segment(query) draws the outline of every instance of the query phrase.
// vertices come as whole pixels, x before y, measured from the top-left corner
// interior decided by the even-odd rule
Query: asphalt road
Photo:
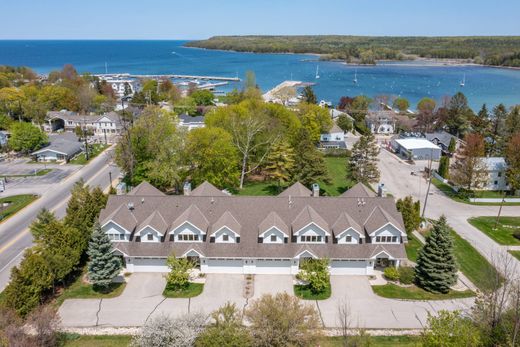
[[[75,182],[82,178],[88,185],[93,187],[98,186],[105,189],[110,185],[109,172],[111,172],[113,181],[117,178],[120,172],[118,167],[112,164],[113,149],[108,149],[97,157],[93,159],[90,163],[60,182],[50,186],[48,190],[43,193],[40,198],[7,220],[0,224],[0,291],[4,289],[9,280],[10,272],[12,267],[18,264],[21,260],[24,250],[32,245],[32,236],[29,231],[28,227],[42,208],[46,208],[54,212],[58,218],[62,218],[65,214],[66,204],[70,196],[70,190]]]

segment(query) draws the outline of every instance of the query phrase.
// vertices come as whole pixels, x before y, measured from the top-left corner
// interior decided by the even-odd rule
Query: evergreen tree
[[[493,108],[493,114],[491,134],[492,143],[490,154],[500,156],[504,147],[504,145],[507,139],[506,120],[508,113],[506,108],[504,104],[500,104]]]
[[[306,103],[313,104],[317,104],[317,98],[311,86],[306,86],[303,90],[302,95],[303,93],[303,99]]]
[[[448,147],[448,151],[453,154],[454,152],[455,154],[456,148],[456,140],[453,136],[450,140],[449,146]]]
[[[115,277],[118,275],[122,268],[122,264],[121,260],[118,256],[114,255],[111,242],[107,234],[102,231],[100,225],[97,223],[92,234],[92,238],[89,244],[87,252],[90,258],[88,265],[88,276],[95,286],[107,288]]]
[[[405,227],[407,233],[411,233],[415,230],[419,228],[421,222],[420,209],[420,202],[416,201],[414,202],[412,196],[408,196],[403,199],[399,199],[396,203],[397,210],[402,214],[403,219]]]
[[[440,160],[439,167],[438,171],[439,175],[446,179],[449,179],[449,171],[450,161],[448,156],[442,156]]]
[[[295,159],[294,180],[298,181],[304,185],[308,186],[319,181],[329,182],[330,180],[323,155],[315,146],[308,136],[308,131],[302,128],[300,130],[296,140],[295,155]]]
[[[470,126],[470,122],[474,117],[473,111],[469,108],[468,103],[466,96],[462,93],[458,91],[451,99],[448,106],[448,116],[445,121],[449,129],[450,133],[457,136],[461,136],[465,134],[468,130]]]
[[[472,127],[473,131],[481,134],[486,137],[489,133],[490,124],[489,115],[486,104],[483,104],[482,108],[481,109],[478,113],[473,119],[472,123]]]
[[[512,191],[514,192],[520,190],[520,130],[510,138],[508,145],[505,151],[505,159],[508,164],[506,174],[508,182]]]
[[[279,190],[282,185],[283,185],[291,181],[292,174],[295,164],[294,151],[286,142],[280,141],[274,144],[267,158],[265,170],[268,178],[277,182]]]
[[[515,105],[517,106],[512,107],[505,121],[506,125],[506,128],[509,134],[512,135],[518,132],[520,132],[520,105]]]
[[[450,234],[450,229],[444,216],[441,217],[435,224],[431,233],[426,239],[426,243],[419,253],[415,270],[416,285],[428,291],[436,293],[447,293],[457,280],[457,266],[454,254],[454,247],[452,237]]]
[[[374,135],[370,133],[369,134],[361,136],[359,140],[354,144],[349,162],[348,163],[349,169],[353,178],[359,182],[370,183],[377,182],[381,176],[377,165],[379,150]]]

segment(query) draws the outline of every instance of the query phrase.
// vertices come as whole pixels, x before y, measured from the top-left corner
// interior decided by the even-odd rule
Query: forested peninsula
[[[520,36],[477,36],[455,37],[387,37],[315,35],[311,36],[215,36],[205,40],[187,42],[186,46],[191,47],[261,53],[312,53],[321,55],[321,59],[330,60],[343,60],[349,63],[374,64],[379,60],[404,60],[420,58],[439,59],[448,59],[478,64],[509,67],[520,67]]]

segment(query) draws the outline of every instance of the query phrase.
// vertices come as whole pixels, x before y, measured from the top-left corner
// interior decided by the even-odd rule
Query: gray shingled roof
[[[369,221],[369,215],[374,214],[371,218],[388,220],[387,214],[396,222],[398,228],[404,231],[402,217],[396,209],[394,198],[364,197],[365,204],[358,206],[358,197],[291,197],[291,204],[286,197],[272,196],[180,196],[149,196],[142,202],[140,196],[124,195],[111,195],[108,199],[107,207],[101,211],[100,220],[105,221],[122,208],[129,212],[126,206],[130,202],[134,204],[134,208],[130,216],[126,214],[117,216],[119,221],[121,217],[130,218],[129,225],[144,221],[155,211],[160,212],[168,225],[178,224],[188,220],[193,224],[204,224],[201,228],[205,231],[216,223],[226,211],[229,211],[241,226],[240,235],[240,243],[213,243],[208,240],[199,243],[171,241],[167,238],[164,242],[150,243],[140,243],[135,241],[115,243],[115,247],[126,254],[133,256],[167,257],[173,252],[180,255],[192,248],[196,247],[207,257],[241,258],[246,257],[291,259],[302,249],[302,244],[294,242],[290,239],[288,243],[280,244],[258,243],[259,227],[273,211],[286,225],[290,225],[308,205],[329,225],[333,225],[344,211],[363,228],[366,220],[370,230],[372,224],[383,224],[381,220]],[[356,244],[334,244],[332,238],[328,238],[325,244],[311,244],[304,246],[318,256],[333,259],[365,259],[370,257],[378,245],[370,243]],[[406,258],[403,244],[388,244],[383,247],[394,257],[400,259]],[[376,207],[381,207],[386,213],[372,214]]]
[[[154,229],[162,235],[164,235],[167,230],[168,226],[166,222],[159,211],[154,211],[150,216],[141,223],[137,229],[137,232],[139,232],[144,228],[148,226]]]
[[[221,229],[221,228],[226,227],[234,232],[239,235],[240,235],[241,226],[240,224],[233,215],[229,211],[225,211],[222,215],[212,226],[212,232],[214,233]]]
[[[360,198],[371,197],[375,197],[376,195],[375,193],[362,183],[361,182],[356,184],[342,194],[340,195],[343,197],[356,197]]]
[[[129,232],[133,232],[138,223],[138,221],[131,210],[128,208],[128,204],[121,204],[109,215],[104,218],[99,217],[102,222],[101,224],[104,225],[108,222],[111,221],[117,224],[125,229]]]
[[[288,236],[289,236],[290,231],[288,226],[275,211],[271,211],[261,223],[260,222],[259,229],[259,234],[262,234],[273,227],[277,228],[280,231],[284,233]]]
[[[191,196],[228,196],[227,194],[221,191],[213,185],[210,183],[206,181],[205,181],[201,184],[190,193]]]
[[[394,226],[398,228],[400,227],[400,223],[386,211],[380,206],[376,206],[371,213],[364,224],[366,232],[370,235],[373,232],[379,229],[383,226],[389,223],[393,224]],[[401,230],[405,230],[402,227]]]
[[[149,183],[145,181],[144,181],[139,184],[139,185],[135,187],[129,192],[128,191],[128,195],[141,196],[164,196],[165,194],[163,193],[158,189],[153,186]]]
[[[201,211],[196,205],[192,204],[174,220],[171,226],[170,230],[174,230],[186,222],[188,222],[200,230],[205,234],[208,231],[209,223],[207,219]]]
[[[329,233],[329,226],[327,222],[311,207],[307,205],[303,209],[293,221],[291,224],[292,226],[293,233],[297,232],[312,223],[316,225],[322,229],[327,233]]]
[[[340,215],[334,224],[333,223],[332,229],[335,237],[337,237],[343,232],[350,228],[352,228],[359,233],[364,237],[363,229],[362,228],[347,212],[344,212],[340,214]]]
[[[307,197],[312,195],[312,191],[307,188],[302,184],[299,182],[297,182],[287,188],[277,196],[284,197],[290,197],[288,196],[295,197]]]

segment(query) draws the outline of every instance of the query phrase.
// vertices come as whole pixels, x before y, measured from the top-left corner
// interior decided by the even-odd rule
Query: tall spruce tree
[[[296,139],[295,154],[295,164],[294,173],[295,171],[294,179],[306,186],[308,186],[319,181],[331,182],[323,156],[323,155],[316,147],[309,137],[309,133],[306,129],[302,128],[299,132]]]
[[[348,163],[349,169],[353,178],[359,182],[370,183],[374,183],[378,181],[380,177],[380,173],[377,165],[379,150],[376,140],[373,134],[369,133],[369,134],[361,136],[359,140],[354,144],[349,162]]]
[[[438,171],[439,175],[446,179],[449,179],[449,171],[450,161],[448,156],[442,156],[439,163],[439,167]]]
[[[122,262],[118,256],[114,255],[111,242],[107,234],[102,231],[100,225],[96,223],[88,249],[87,253],[90,258],[88,265],[88,276],[94,285],[101,287],[107,288],[115,277],[118,275],[122,268]]]
[[[435,223],[431,233],[426,239],[426,243],[419,253],[417,260],[417,265],[415,268],[415,279],[418,286],[428,291],[436,293],[447,293],[457,280],[457,266],[454,254],[454,249],[453,240],[450,234],[450,229],[444,215]]]

